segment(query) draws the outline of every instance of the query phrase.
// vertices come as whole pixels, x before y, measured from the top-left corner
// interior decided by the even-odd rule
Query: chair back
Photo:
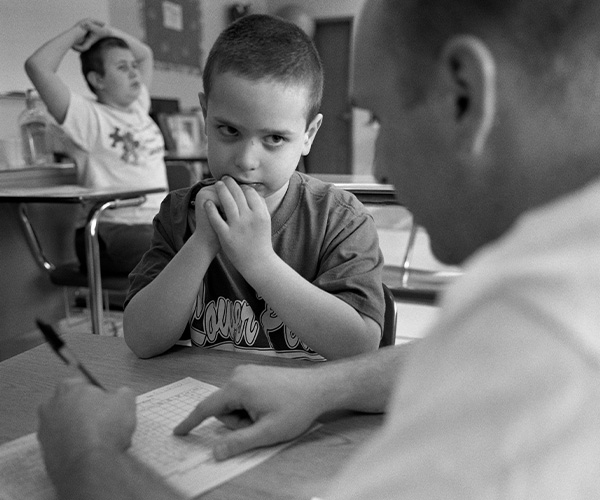
[[[397,320],[397,309],[394,297],[390,289],[384,284],[383,285],[384,298],[385,304],[384,323],[383,332],[379,347],[395,345]]]

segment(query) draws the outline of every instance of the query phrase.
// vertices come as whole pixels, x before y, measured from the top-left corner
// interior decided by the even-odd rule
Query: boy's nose
[[[245,141],[238,149],[235,160],[236,167],[242,170],[253,170],[257,168],[259,164],[259,145],[257,141]]]

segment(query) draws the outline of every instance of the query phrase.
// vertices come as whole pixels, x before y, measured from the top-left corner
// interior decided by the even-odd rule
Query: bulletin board
[[[202,70],[201,61],[201,39],[200,35],[201,17],[200,0],[140,0],[141,14],[145,32],[145,41],[152,49],[154,53],[155,68],[166,71],[176,71],[200,76]]]

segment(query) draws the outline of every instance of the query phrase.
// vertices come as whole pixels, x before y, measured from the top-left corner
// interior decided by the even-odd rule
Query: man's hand
[[[245,365],[235,369],[231,379],[225,387],[206,398],[173,430],[176,435],[185,435],[207,418],[214,415],[229,428],[235,430],[215,445],[213,452],[216,460],[222,460],[254,448],[271,445],[293,439],[306,431],[321,413],[320,407],[316,402],[315,377],[314,370],[297,368],[282,368]]]
[[[130,389],[122,388],[115,392],[106,392],[92,385],[80,378],[71,378],[60,383],[53,397],[39,408],[39,424],[38,435],[47,469],[51,478],[58,477],[76,461],[87,453],[100,448],[115,450],[122,452],[129,448],[136,423],[136,408],[134,394]]]
[[[274,253],[271,238],[271,218],[264,199],[250,186],[240,185],[231,177],[225,176],[214,185],[218,197],[222,214],[217,209],[218,205],[208,204],[206,208],[209,220],[219,239],[222,248],[236,268],[244,275],[246,270],[259,268],[264,270],[265,258]]]

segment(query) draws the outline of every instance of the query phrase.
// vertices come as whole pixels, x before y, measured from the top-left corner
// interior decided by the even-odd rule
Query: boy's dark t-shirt
[[[372,217],[365,207],[350,193],[296,171],[292,177],[287,191],[279,207],[272,216],[272,242],[275,252],[292,268],[311,283],[345,301],[359,312],[383,325],[384,302],[382,288],[383,257],[380,250],[376,227]],[[206,348],[235,349],[284,357],[317,360],[325,359],[299,340],[268,305],[245,280],[221,252],[209,266],[183,337],[190,338],[194,345]],[[191,235],[190,219],[195,217],[194,202],[197,191],[203,186],[202,182],[191,187],[172,192],[166,197],[154,221],[154,234],[151,248],[130,275],[131,284],[126,303],[141,289],[153,280],[168,263]]]

